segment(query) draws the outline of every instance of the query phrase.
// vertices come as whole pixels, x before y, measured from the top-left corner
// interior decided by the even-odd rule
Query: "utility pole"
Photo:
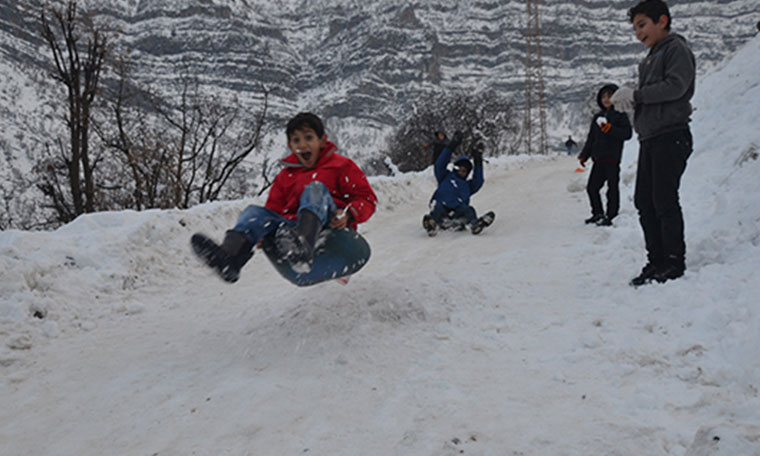
[[[535,152],[542,154],[547,154],[546,117],[544,102],[544,89],[542,65],[542,55],[540,37],[539,9],[538,4],[540,0],[526,0],[527,12],[527,17],[525,34],[526,40],[525,81],[525,114],[524,129],[526,153],[531,154]]]

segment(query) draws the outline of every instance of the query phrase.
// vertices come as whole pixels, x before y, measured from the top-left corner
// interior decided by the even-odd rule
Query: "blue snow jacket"
[[[450,171],[448,167],[453,151],[447,147],[442,151],[435,164],[435,175],[438,182],[438,187],[432,197],[430,202],[436,202],[448,208],[453,209],[461,205],[470,206],[470,197],[478,191],[482,186],[484,182],[483,169],[482,164],[474,166],[472,179],[468,180],[461,178],[455,170]],[[460,157],[457,161],[464,160],[468,160],[464,157]]]

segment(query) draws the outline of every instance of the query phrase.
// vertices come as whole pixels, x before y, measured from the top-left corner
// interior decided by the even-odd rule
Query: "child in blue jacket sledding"
[[[431,237],[436,235],[439,227],[446,228],[450,220],[462,220],[469,226],[472,233],[476,235],[493,222],[495,216],[493,212],[489,212],[478,219],[475,209],[470,204],[470,197],[480,189],[484,182],[482,152],[483,147],[481,143],[475,145],[471,152],[473,161],[463,155],[455,160],[453,170],[448,170],[448,165],[456,148],[461,142],[461,136],[459,132],[443,151],[437,159],[434,168],[438,186],[430,201],[430,213],[423,216],[423,226]],[[473,176],[470,180],[466,179],[474,168]]]

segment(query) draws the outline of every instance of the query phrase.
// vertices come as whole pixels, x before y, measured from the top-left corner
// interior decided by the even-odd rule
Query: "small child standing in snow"
[[[476,144],[471,152],[473,162],[467,156],[461,156],[454,161],[454,170],[447,169],[452,155],[462,140],[462,134],[459,131],[444,149],[437,159],[434,168],[438,186],[430,201],[431,212],[423,217],[423,226],[431,237],[437,234],[438,227],[443,225],[444,219],[463,219],[470,228],[471,232],[476,235],[493,222],[495,213],[489,212],[482,217],[478,218],[475,210],[470,204],[470,197],[478,191],[484,183],[482,149],[482,144]],[[468,176],[474,168],[473,179],[467,180]]]
[[[251,205],[242,212],[236,225],[226,233],[221,246],[204,235],[197,232],[191,239],[194,252],[226,282],[237,282],[241,268],[253,256],[253,247],[266,236],[274,234],[282,252],[288,252],[287,262],[308,272],[313,263],[317,237],[324,226],[340,230],[347,226],[355,230],[358,224],[367,221],[374,212],[377,199],[365,175],[353,161],[337,153],[337,147],[327,138],[321,118],[311,113],[300,113],[290,120],[286,127],[287,143],[291,154],[281,161],[285,167],[276,177],[270,190],[265,207]]]
[[[661,0],[643,0],[627,12],[637,37],[650,51],[640,64],[637,90],[623,86],[612,97],[611,102],[620,112],[634,108],[634,127],[639,136],[640,146],[634,198],[644,236],[648,260],[640,274],[631,280],[631,285],[638,286],[653,281],[663,282],[681,277],[685,270],[685,254],[684,223],[679,198],[680,181],[693,146],[689,125],[692,108],[690,102],[695,90],[695,57],[682,36],[671,32],[671,17],[667,4]]]
[[[579,156],[580,165],[584,167],[589,157],[594,161],[587,185],[587,191],[591,206],[592,216],[584,221],[588,224],[593,223],[600,226],[610,226],[617,215],[619,210],[619,185],[620,163],[624,141],[631,138],[632,134],[631,126],[626,114],[615,110],[611,102],[610,98],[618,88],[615,84],[607,84],[600,89],[597,95],[597,103],[602,110],[594,115],[584,147]],[[607,187],[607,209],[605,213],[599,192],[606,181]]]

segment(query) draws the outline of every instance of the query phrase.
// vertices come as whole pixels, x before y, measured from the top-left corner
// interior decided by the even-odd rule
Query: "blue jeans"
[[[254,244],[267,235],[274,232],[281,224],[296,225],[296,220],[289,220],[277,213],[262,206],[250,205],[242,212],[233,230],[242,233]],[[323,225],[328,223],[337,207],[328,189],[323,183],[316,181],[306,186],[300,197],[298,213],[299,219],[303,209],[314,213],[321,220]]]

